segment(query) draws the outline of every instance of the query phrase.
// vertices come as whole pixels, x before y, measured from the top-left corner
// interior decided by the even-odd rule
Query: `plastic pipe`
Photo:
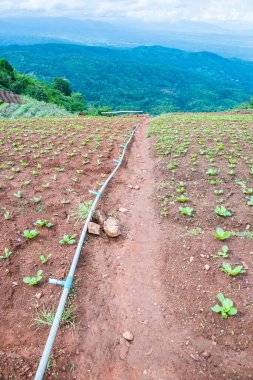
[[[138,123],[132,131],[130,136],[127,142],[124,147],[121,157],[117,162],[117,164],[115,168],[107,179],[102,186],[98,192],[92,192],[92,194],[96,194],[95,200],[94,200],[83,228],[75,253],[66,281],[62,281],[51,279],[48,281],[52,284],[60,285],[64,287],[59,303],[54,320],[49,333],[47,341],[45,345],[44,349],[34,380],[42,380],[46,369],[47,365],[54,343],[60,324],[61,319],[68,296],[72,285],[73,279],[83,245],[86,235],[89,223],[96,208],[98,202],[102,194],[109,183],[121,165],[125,155],[126,150],[134,135],[136,131],[139,127]]]

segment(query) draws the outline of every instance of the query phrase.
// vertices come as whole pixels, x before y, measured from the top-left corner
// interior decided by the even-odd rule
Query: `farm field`
[[[251,379],[253,367],[251,358],[253,353],[253,220],[253,117],[248,114],[225,113],[221,114],[187,114],[163,115],[153,120],[148,133],[152,136],[159,159],[156,168],[156,196],[163,225],[163,234],[167,238],[164,248],[164,257],[165,265],[161,272],[167,298],[168,316],[173,315],[189,335],[182,346],[186,361],[177,369],[182,379],[222,378],[235,379]],[[223,300],[223,296],[231,300]]]
[[[21,120],[0,120],[0,190],[1,208],[0,213],[1,225],[0,248],[0,287],[1,291],[0,310],[0,379],[25,379],[32,378],[49,331],[47,325],[57,305],[61,291],[60,287],[48,285],[48,277],[64,279],[68,271],[85,217],[93,198],[87,191],[98,190],[115,166],[113,159],[117,159],[122,151],[122,145],[127,139],[137,120],[136,118],[112,118],[95,117],[73,118],[68,117]],[[77,313],[78,303],[74,289],[66,310],[65,319],[66,328],[74,324]],[[37,282],[37,286],[29,286]]]
[[[245,380],[252,379],[253,329],[253,154],[253,119],[250,113],[232,113],[174,114],[164,115],[154,118],[104,118],[100,117],[31,119],[27,120],[0,120],[0,180],[1,214],[0,287],[1,291],[0,312],[0,380],[23,380],[32,378],[45,343],[61,289],[48,283],[48,277],[64,279],[68,271],[86,214],[93,198],[87,191],[98,190],[116,164],[112,160],[120,155],[123,143],[136,123],[141,122],[123,165],[102,197],[100,207],[108,215],[116,216],[120,223],[122,235],[112,239],[103,234],[96,236],[89,235],[80,259],[71,293],[44,380],[189,380],[214,379]]]

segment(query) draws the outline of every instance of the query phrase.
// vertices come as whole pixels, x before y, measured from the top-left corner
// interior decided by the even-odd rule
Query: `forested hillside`
[[[61,44],[44,44],[46,45],[0,47],[0,55],[8,59],[19,70],[24,73],[35,74],[41,80],[51,81],[56,77],[63,77],[67,79],[74,90],[82,93],[89,104],[96,106],[107,105],[116,109],[125,108],[140,109],[155,114],[174,111],[216,111],[232,108],[246,101],[253,96],[253,62],[242,61],[237,59],[227,59],[207,52],[199,53],[191,53],[179,50],[160,47],[140,47],[132,49],[117,49]]]
[[[25,95],[42,102],[55,104],[62,107],[71,112],[83,111],[85,108],[85,104],[83,96],[79,93],[73,93],[67,80],[58,77],[53,79],[51,83],[47,83],[39,81],[34,77],[22,74],[15,70],[12,66],[6,59],[0,58],[0,88],[19,94]]]

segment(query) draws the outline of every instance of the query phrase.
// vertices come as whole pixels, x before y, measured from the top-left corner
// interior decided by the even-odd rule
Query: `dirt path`
[[[154,161],[151,156],[151,145],[145,136],[149,122],[145,122],[139,129],[130,151],[127,156],[127,164],[121,170],[113,182],[113,191],[109,190],[107,199],[103,203],[107,211],[115,212],[120,206],[128,209],[126,213],[116,213],[124,226],[123,238],[98,245],[98,240],[93,239],[88,246],[87,266],[89,271],[85,294],[81,300],[82,308],[79,312],[85,316],[84,330],[79,335],[77,344],[78,348],[78,379],[103,380],[112,380],[177,379],[173,367],[176,352],[172,334],[168,333],[167,323],[163,317],[164,303],[160,272],[161,260],[160,244],[162,233],[159,221],[155,215],[153,196],[155,186],[154,171]],[[134,334],[134,341],[129,343],[121,336],[128,329]],[[138,190],[129,188],[129,185],[140,186]]]

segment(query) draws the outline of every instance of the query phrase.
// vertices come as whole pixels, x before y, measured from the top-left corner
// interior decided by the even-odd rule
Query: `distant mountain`
[[[216,53],[226,57],[237,57],[250,60],[253,60],[253,32],[233,32],[227,28],[223,28],[206,23],[187,21],[164,23],[151,23],[138,21],[121,20],[117,23],[113,23],[90,20],[80,20],[58,17],[30,17],[28,18],[0,18],[0,45],[45,43],[52,42],[76,43],[81,44],[106,46],[129,47],[159,45],[172,48],[177,48],[193,52],[202,51],[208,51]]]
[[[50,82],[54,77],[63,77],[67,79],[74,90],[82,93],[90,105],[97,107],[105,105],[118,109],[140,109],[153,114],[178,111],[216,111],[232,108],[246,101],[253,96],[253,62],[242,61],[237,59],[229,59],[207,52],[191,53],[184,51],[156,46],[131,48],[109,48],[62,44],[45,44],[30,46],[10,46],[0,48],[0,56],[5,57],[20,71],[27,74],[34,74],[41,80]]]

